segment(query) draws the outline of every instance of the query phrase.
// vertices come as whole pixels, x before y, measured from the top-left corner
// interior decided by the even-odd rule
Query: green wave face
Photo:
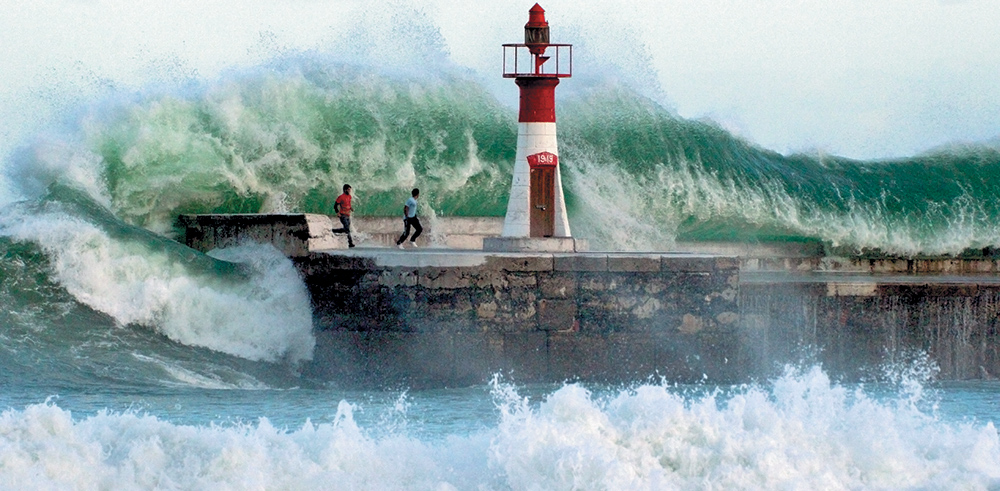
[[[411,186],[421,187],[425,212],[433,216],[503,216],[516,144],[516,112],[495,99],[483,86],[462,76],[410,77],[345,66],[331,68],[307,64],[234,79],[185,95],[161,95],[130,103],[88,121],[83,131],[87,148],[96,155],[113,213],[128,223],[170,235],[178,213],[306,212],[331,214],[333,202],[345,182],[354,186],[357,212],[364,215],[396,215]],[[905,159],[863,162],[822,155],[783,155],[760,148],[709,123],[679,119],[654,102],[624,88],[602,86],[558,95],[560,157],[573,232],[602,248],[628,250],[667,250],[677,241],[816,241],[855,252],[871,249],[900,254],[954,253],[999,245],[1000,151],[986,146],[953,148]]]
[[[62,324],[80,330],[79,336],[116,336],[107,326],[127,326],[129,333],[157,334],[152,339],[139,334],[139,344],[170,342],[199,347],[251,361],[284,362],[291,366],[311,358],[315,342],[308,293],[292,263],[270,244],[248,244],[203,254],[147,230],[124,223],[85,193],[71,187],[55,184],[40,199],[8,205],[0,215],[0,300],[11,309],[8,317],[0,315],[0,337],[14,328],[47,332]]]
[[[743,141],[710,124],[677,119],[652,102],[619,90],[602,90],[562,105],[560,123],[562,160],[570,170],[576,229],[626,248],[664,248],[675,240],[740,242],[817,240],[855,253],[870,248],[898,254],[956,253],[965,249],[991,247],[1000,242],[998,198],[1000,194],[1000,150],[984,146],[957,147],[906,159],[864,162],[819,155],[779,155]]]
[[[166,96],[144,101],[122,109],[98,125],[87,127],[86,142],[103,161],[108,190],[115,213],[130,223],[165,233],[178,213],[248,213],[289,212],[330,213],[344,183],[350,183],[355,191],[355,207],[360,214],[395,216],[414,185],[424,187],[425,202],[440,215],[501,215],[506,209],[506,195],[517,131],[509,112],[473,83],[460,80],[422,80],[385,77],[346,68],[338,70],[299,70],[224,83],[191,97]]]

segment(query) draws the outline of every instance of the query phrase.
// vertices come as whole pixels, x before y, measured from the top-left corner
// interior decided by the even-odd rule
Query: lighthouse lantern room
[[[578,250],[576,242],[572,240],[561,180],[556,132],[555,89],[561,78],[572,77],[572,45],[550,43],[549,28],[543,8],[536,3],[529,11],[529,18],[524,27],[524,44],[503,44],[503,77],[514,78],[520,90],[517,146],[510,194],[501,239],[514,239],[505,241],[492,241],[496,244],[505,243],[502,249],[557,250]]]

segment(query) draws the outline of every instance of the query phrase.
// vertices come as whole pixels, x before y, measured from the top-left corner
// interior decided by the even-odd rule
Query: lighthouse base
[[[483,250],[489,252],[584,252],[588,250],[588,243],[586,239],[578,239],[570,237],[504,237],[487,237],[483,239]]]

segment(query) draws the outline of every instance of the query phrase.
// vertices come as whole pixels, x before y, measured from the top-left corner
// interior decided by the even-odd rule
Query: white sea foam
[[[930,489],[979,488],[1000,485],[1000,441],[993,425],[948,426],[921,412],[904,400],[882,404],[859,392],[852,392],[832,384],[825,374],[816,368],[804,374],[789,374],[779,379],[770,393],[754,387],[725,400],[716,394],[691,400],[660,386],[645,385],[600,402],[581,386],[567,386],[553,394],[535,410],[522,401],[508,402],[491,451],[492,465],[502,468],[514,489],[856,489],[926,488]]]
[[[114,239],[90,222],[55,212],[33,214],[11,213],[2,217],[0,232],[15,239],[36,242],[49,255],[54,279],[82,303],[110,315],[119,323],[147,326],[180,343],[207,348],[252,360],[297,362],[311,358],[314,345],[308,294],[290,261],[269,245],[250,245],[212,252],[216,258],[248,265],[251,272],[245,281],[221,277],[205,272],[192,272],[184,261],[140,243]]]
[[[685,395],[663,385],[644,385],[599,397],[579,385],[565,385],[534,405],[510,386],[497,385],[493,394],[499,408],[499,423],[492,428],[430,438],[413,435],[404,424],[391,431],[365,427],[354,420],[355,405],[342,400],[333,421],[303,424],[299,429],[279,429],[263,418],[253,425],[183,426],[148,415],[103,413],[81,419],[49,402],[0,414],[0,483],[6,488],[318,489],[549,489],[994,489],[1000,485],[1000,439],[993,423],[947,423],[919,410],[908,395],[881,401],[860,390],[834,385],[820,369],[789,371],[768,389],[749,387],[732,394]]]
[[[6,411],[0,418],[0,486],[10,489],[71,488],[86,489],[459,489],[451,482],[461,482],[463,456],[399,435],[376,440],[367,436],[353,421],[351,404],[341,403],[334,422],[322,424],[305,423],[300,429],[290,432],[278,429],[262,418],[255,426],[223,427],[199,427],[175,425],[151,416],[104,413],[75,422],[69,412],[52,405],[33,405],[22,411]],[[471,441],[467,439],[454,450],[466,449]],[[483,440],[472,445],[486,446]]]

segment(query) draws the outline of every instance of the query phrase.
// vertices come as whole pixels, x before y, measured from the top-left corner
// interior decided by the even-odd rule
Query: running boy
[[[403,243],[409,235],[412,226],[414,230],[412,237],[410,237],[410,245],[415,248],[417,247],[415,241],[422,231],[422,227],[417,216],[417,208],[418,204],[417,200],[419,196],[419,189],[414,188],[411,193],[411,197],[405,202],[403,212],[404,229],[403,233],[396,242],[398,248],[403,249]]]

